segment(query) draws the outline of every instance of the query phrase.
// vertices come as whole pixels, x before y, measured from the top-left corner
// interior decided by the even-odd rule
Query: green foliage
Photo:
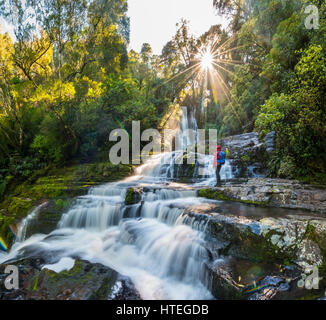
[[[277,175],[281,178],[287,178],[294,179],[297,175],[297,168],[293,159],[289,157],[287,157],[281,160],[283,161],[280,162],[280,166],[278,170]]]
[[[250,155],[245,155],[241,157],[241,161],[246,162],[250,162],[251,158],[250,159]]]
[[[89,163],[99,159],[106,160],[111,144],[108,140],[109,132],[123,125],[130,134],[132,121],[139,120],[143,129],[157,128],[172,104],[188,105],[195,110],[201,128],[217,128],[220,137],[258,129],[263,137],[270,130],[276,130],[276,150],[269,164],[271,175],[293,176],[292,171],[302,177],[326,173],[325,118],[326,77],[325,32],[325,2],[316,0],[311,1],[320,9],[320,29],[308,31],[304,25],[305,16],[304,9],[310,0],[291,1],[277,0],[246,1],[234,0],[214,0],[214,5],[220,12],[231,16],[230,35],[218,24],[196,39],[190,32],[187,21],[181,20],[173,37],[164,47],[161,55],[156,55],[148,43],[144,44],[140,52],[128,51],[129,31],[128,5],[126,0],[88,1],[81,0],[61,1],[17,1],[5,0],[0,2],[0,14],[13,26],[16,36],[15,42],[6,34],[0,35],[0,196],[4,195],[9,185],[6,177],[12,177],[16,180],[28,179],[37,170],[50,165],[62,166],[74,159]],[[204,72],[187,72],[196,66],[200,51],[210,46],[224,48],[231,63],[221,64],[219,81],[205,85]]]
[[[270,175],[291,178],[299,178],[310,177],[309,180],[317,180],[317,175],[322,176],[326,173],[326,146],[325,142],[326,130],[325,122],[326,118],[325,103],[326,90],[325,86],[326,68],[325,52],[326,8],[325,1],[310,1],[306,0],[290,1],[277,0],[245,1],[224,1],[214,0],[215,7],[222,12],[228,12],[233,16],[230,26],[235,35],[238,30],[237,43],[240,47],[238,52],[232,54],[232,58],[236,57],[246,64],[234,67],[234,75],[228,76],[232,81],[231,91],[232,99],[225,108],[222,100],[222,106],[218,111],[218,121],[216,121],[220,135],[236,134],[253,130],[258,130],[263,138],[271,130],[276,131],[276,149],[268,164]],[[305,27],[305,21],[308,16],[305,12],[306,7],[311,4],[317,5],[319,12],[319,29],[309,30]]]
[[[315,172],[326,172],[325,135],[326,131],[325,122],[326,118],[325,103],[326,83],[325,78],[326,64],[325,53],[321,46],[311,45],[306,49],[301,51],[301,57],[294,69],[296,74],[296,80],[291,82],[291,88],[288,93],[279,95],[275,94],[271,96],[261,108],[256,121],[256,128],[264,135],[273,130],[276,132],[276,156],[280,159],[278,164],[274,161],[271,162],[270,170],[272,174],[282,177],[295,177],[313,174]]]
[[[30,199],[24,199],[16,197],[13,197],[11,202],[9,206],[8,207],[8,212],[11,216],[18,217],[24,217],[30,209],[32,206],[32,200]]]
[[[13,176],[15,180],[27,179],[37,170],[48,165],[62,166],[74,159],[79,159],[83,162],[90,162],[99,159],[108,160],[108,153],[111,145],[108,140],[109,135],[112,130],[120,127],[120,122],[130,132],[133,119],[141,121],[142,129],[157,127],[170,104],[176,97],[182,88],[167,83],[165,78],[170,76],[170,65],[161,63],[159,56],[154,55],[149,45],[145,44],[140,54],[132,51],[128,54],[127,49],[129,34],[129,20],[126,15],[128,7],[126,0],[90,1],[79,0],[65,1],[16,1],[6,0],[0,2],[1,16],[13,25],[17,41],[12,41],[8,34],[0,35],[0,196],[4,195],[8,187],[5,176]]]

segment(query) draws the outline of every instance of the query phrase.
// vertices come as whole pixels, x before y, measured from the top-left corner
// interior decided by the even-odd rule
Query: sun
[[[211,70],[213,68],[213,64],[214,58],[210,50],[206,50],[206,51],[202,53],[201,58],[200,56],[201,68],[204,70]]]

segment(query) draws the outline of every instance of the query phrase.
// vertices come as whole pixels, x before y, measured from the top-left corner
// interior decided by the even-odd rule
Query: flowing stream
[[[0,256],[0,262],[19,257],[29,258],[38,255],[46,256],[49,262],[56,265],[56,271],[62,260],[62,269],[66,268],[64,261],[71,263],[71,259],[76,257],[96,263],[101,263],[128,277],[132,280],[143,299],[208,299],[213,298],[205,283],[205,264],[213,258],[207,246],[205,233],[206,223],[185,214],[186,210],[209,202],[209,200],[197,198],[193,186],[173,182],[178,178],[174,163],[181,152],[171,152],[153,156],[143,165],[137,169],[136,175],[123,181],[92,188],[86,196],[79,197],[71,208],[62,216],[57,229],[48,235],[35,234],[26,240],[26,227],[31,219],[36,219],[40,208],[36,208],[23,222],[16,242],[8,254]],[[197,185],[214,185],[215,179],[212,156],[198,155],[197,166],[203,166],[204,177],[194,176]],[[189,136],[185,134],[187,128],[193,131],[196,138],[197,123],[195,119],[184,107],[180,125],[179,139],[183,140],[183,147],[191,143]],[[143,189],[141,202],[131,206],[125,206],[125,194],[130,187]],[[228,161],[221,171],[222,179],[232,179],[232,171]]]

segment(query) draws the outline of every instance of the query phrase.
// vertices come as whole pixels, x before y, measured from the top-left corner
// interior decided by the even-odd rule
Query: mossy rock
[[[198,197],[200,197],[214,200],[227,201],[238,202],[250,205],[262,206],[265,207],[269,206],[269,202],[254,201],[237,199],[228,197],[227,195],[220,191],[215,189],[202,189],[198,191]]]
[[[6,190],[7,194],[5,200],[0,205],[0,209],[6,213],[0,213],[0,236],[4,238],[10,248],[13,238],[8,225],[17,223],[27,215],[32,207],[40,204],[44,200],[56,200],[56,210],[61,211],[66,208],[69,203],[66,199],[71,198],[85,194],[90,187],[98,184],[121,179],[129,175],[132,171],[132,165],[120,165],[116,166],[108,162],[74,165],[68,167],[61,168],[49,167],[35,171],[29,178],[24,181],[16,181],[11,177],[6,180]]]
[[[323,258],[322,264],[318,266],[319,272],[319,276],[321,277],[320,286],[324,289],[326,289],[326,234],[325,232],[321,234],[321,233],[317,232],[317,231],[316,227],[309,223],[308,224],[305,233],[303,237],[304,239],[308,239],[312,241],[317,244],[320,249],[321,254]]]
[[[140,191],[136,190],[132,188],[129,188],[127,191],[125,199],[125,204],[128,205],[133,205],[140,202],[141,200],[141,195]]]
[[[17,197],[13,197],[11,200],[10,204],[7,209],[9,214],[15,217],[23,217],[26,215],[33,205],[33,203],[31,199],[24,199]]]
[[[281,248],[274,244],[271,239],[273,235],[278,234],[277,231],[272,230],[265,235],[259,235],[254,233],[251,228],[244,225],[238,225],[235,223],[227,221],[214,221],[212,218],[208,226],[208,230],[212,237],[218,241],[228,243],[225,247],[219,250],[219,255],[231,256],[236,258],[245,259],[255,263],[267,263],[288,265],[294,262],[297,258],[296,247],[292,246]]]
[[[45,269],[35,273],[33,277],[30,278],[26,287],[27,295],[27,299],[32,299],[39,300],[43,299],[50,300],[107,300],[117,279],[117,272],[109,268],[99,264],[92,264],[88,262],[76,260],[74,266],[71,270],[67,270],[57,273],[51,270]]]
[[[198,197],[200,197],[215,200],[229,200],[231,199],[227,197],[221,192],[216,190],[208,189],[202,189],[198,191]]]

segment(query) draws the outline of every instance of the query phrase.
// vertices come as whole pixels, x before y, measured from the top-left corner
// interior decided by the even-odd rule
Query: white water
[[[19,228],[18,228],[16,241],[19,242],[26,240],[26,236],[27,228],[29,224],[32,220],[36,219],[40,211],[47,203],[46,202],[33,209],[31,212],[26,218],[21,221]]]
[[[182,108],[183,112],[180,122],[179,134],[177,135],[176,140],[178,141],[177,145],[181,146],[181,151],[176,151],[163,153],[152,156],[148,161],[136,170],[136,176],[134,177],[134,181],[140,180],[148,182],[168,181],[179,178],[175,169],[175,165],[184,155],[188,147],[197,143],[197,131],[198,129],[196,120],[192,113],[188,116],[187,108]],[[202,185],[209,186],[214,186],[216,183],[216,178],[215,169],[213,168],[214,156],[212,155],[207,155],[189,152],[190,156],[196,159],[196,165],[200,169],[194,177],[196,181],[195,185],[198,186]],[[220,174],[221,180],[231,180],[233,177],[232,168],[229,160],[228,159],[222,168]]]
[[[16,242],[9,254],[0,257],[0,263],[20,255],[29,256],[48,253],[52,258],[47,267],[57,270],[71,266],[72,259],[77,257],[96,263],[101,263],[114,269],[124,275],[130,277],[143,299],[209,299],[213,297],[202,283],[205,262],[209,261],[209,253],[205,246],[204,233],[207,223],[184,214],[185,210],[193,205],[197,205],[205,201],[196,198],[196,193],[184,185],[168,182],[168,178],[174,178],[173,165],[177,154],[173,152],[154,156],[138,169],[135,176],[118,183],[113,183],[90,189],[88,195],[77,199],[76,203],[61,219],[56,230],[49,235],[35,235],[26,240],[25,235],[28,222],[36,217],[39,208],[33,211],[29,217],[23,221],[18,237],[22,242]],[[127,189],[132,186],[139,186],[149,188],[143,195],[141,204],[125,206],[124,201]],[[213,160],[212,156],[198,155],[204,170],[205,180],[201,184],[215,184],[215,175],[212,164]],[[196,135],[197,126],[194,117],[188,118],[185,110],[181,122],[179,139],[183,141],[185,147],[191,143],[189,136],[185,135],[183,130],[191,128]],[[232,177],[232,171],[228,163],[223,168],[221,174],[222,178]],[[164,159],[168,165],[161,164]]]
[[[75,260],[71,258],[67,257],[63,258],[61,258],[59,262],[54,264],[46,265],[43,266],[42,269],[46,269],[51,270],[57,273],[59,273],[65,270],[69,271],[70,270],[74,267],[75,263]]]

